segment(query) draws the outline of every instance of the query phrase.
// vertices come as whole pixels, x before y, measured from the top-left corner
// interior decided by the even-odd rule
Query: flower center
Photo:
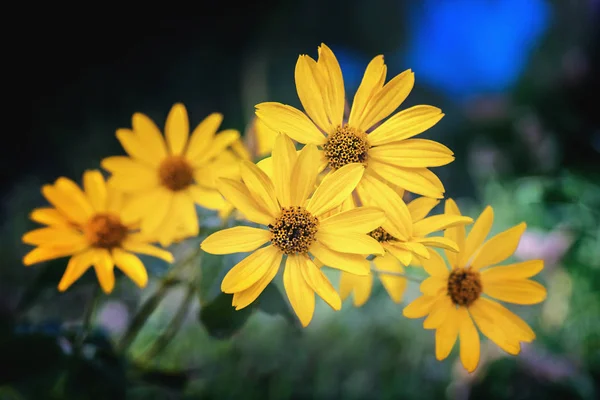
[[[338,126],[333,134],[329,135],[327,142],[323,146],[325,156],[328,161],[329,165],[332,169],[336,170],[350,163],[367,163],[369,145],[366,134],[347,125],[343,126]]]
[[[283,207],[281,216],[272,224],[268,225],[272,235],[271,240],[272,244],[286,254],[306,254],[310,246],[314,241],[318,228],[319,220],[303,208],[298,206]]]
[[[469,307],[473,302],[479,298],[482,292],[482,285],[480,277],[480,273],[469,268],[461,268],[457,269],[454,269],[450,274],[448,281],[448,294],[455,305]]]
[[[116,247],[120,247],[122,242],[128,234],[128,228],[122,224],[120,218],[112,214],[104,213],[94,215],[83,228],[84,234],[91,246],[99,248],[111,249]]]
[[[368,235],[372,237],[379,242],[381,242],[396,241],[397,239],[390,234],[381,227],[378,227],[378,228],[368,233]]]
[[[181,156],[170,156],[161,163],[159,170],[159,175],[162,185],[173,191],[178,191],[183,190],[193,183],[194,179],[193,174],[193,169],[189,163]]]

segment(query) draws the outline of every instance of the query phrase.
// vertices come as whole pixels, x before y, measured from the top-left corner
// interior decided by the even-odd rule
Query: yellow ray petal
[[[267,126],[278,133],[283,133],[300,143],[320,145],[325,143],[326,138],[317,127],[304,113],[293,107],[279,103],[270,102],[261,103],[256,106],[256,114],[262,121]]]
[[[439,204],[440,200],[424,197],[420,197],[413,200],[409,203],[407,205],[409,211],[413,222],[417,222],[421,220],[426,217],[437,204]]]
[[[62,292],[66,291],[74,282],[80,278],[95,261],[96,257],[96,252],[92,249],[74,255],[69,261],[66,269],[58,285],[58,290]]]
[[[155,187],[160,185],[159,175],[157,171],[138,162],[130,158],[122,156],[112,156],[102,160],[101,164],[103,168],[107,170],[113,174],[109,181],[111,185],[124,192],[137,192]]]
[[[360,85],[355,95],[351,109],[348,125],[355,127],[358,127],[363,118],[363,115],[366,111],[366,106],[369,101],[383,86],[386,76],[387,69],[384,63],[384,58],[382,55],[378,55],[371,60],[366,69]]]
[[[459,324],[460,358],[463,365],[468,372],[473,372],[478,366],[480,355],[480,340],[479,335],[466,308],[460,307],[458,310]]]
[[[412,239],[413,242],[420,243],[426,246],[431,247],[435,247],[456,252],[460,251],[458,247],[454,242],[449,239],[443,237],[437,236],[432,237],[416,238]]]
[[[83,181],[85,193],[88,200],[95,211],[99,212],[106,211],[108,203],[108,197],[106,185],[104,178],[99,170],[87,170],[83,176]]]
[[[440,294],[443,294],[447,292],[448,280],[443,278],[431,276],[431,277],[425,279],[420,285],[420,290],[424,295],[431,296],[436,296]]]
[[[326,80],[326,89],[329,101],[328,106],[328,117],[334,127],[342,124],[345,102],[345,93],[342,72],[339,64],[334,54],[329,47],[322,43],[319,49],[319,57],[317,63],[321,69],[322,73]]]
[[[301,260],[300,256],[292,255],[287,258],[283,277],[284,287],[292,307],[304,327],[308,326],[313,316],[315,305],[315,295],[313,290],[306,282],[302,274]]]
[[[526,223],[521,223],[493,237],[483,244],[473,259],[472,265],[474,269],[479,269],[488,266],[494,265],[505,260],[515,252],[521,237],[526,228]]]
[[[314,190],[318,175],[320,171],[322,157],[322,153],[317,149],[315,145],[309,144],[304,147],[300,153],[292,171],[290,180],[291,186],[291,205],[302,206],[310,195]]]
[[[384,250],[379,242],[366,234],[353,232],[337,233],[317,231],[316,239],[322,244],[335,251],[353,254],[375,254],[384,255]]]
[[[145,267],[141,260],[135,255],[122,250],[118,248],[112,249],[112,254],[114,261],[118,268],[138,286],[143,289],[147,285],[148,279],[148,275]]]
[[[314,263],[309,258],[299,257],[298,261],[300,265],[303,277],[306,282],[312,289],[318,295],[331,307],[335,310],[341,310],[341,301],[340,297],[328,279]]]
[[[540,272],[544,267],[544,260],[528,260],[530,261],[521,262],[504,266],[497,266],[481,271],[481,277],[483,282],[489,282],[524,279],[534,276]]]
[[[167,155],[167,150],[165,141],[159,129],[153,121],[147,116],[141,113],[135,113],[132,117],[132,124],[133,130],[139,140],[139,142],[154,160],[163,160]]]
[[[449,296],[441,296],[436,302],[433,307],[431,311],[423,323],[423,327],[426,329],[436,329],[443,325],[447,318],[456,310],[456,306],[452,302]]]
[[[495,325],[502,327],[507,337],[513,338],[515,340],[529,343],[535,339],[536,335],[526,322],[503,306],[496,302],[485,298],[481,297],[477,300],[478,306],[482,311],[482,312],[492,320]]]
[[[423,296],[425,295],[419,297],[412,302],[403,309],[403,315],[408,318],[420,318],[430,313],[431,309],[434,304],[439,298],[434,296]]]
[[[77,184],[70,179],[63,177],[61,177],[56,180],[54,187],[73,200],[88,217],[94,213],[94,209],[85,194]]]
[[[440,361],[444,360],[450,353],[458,337],[459,327],[459,323],[458,310],[455,308],[451,310],[441,325],[436,329],[435,338],[436,350],[435,348],[436,355],[436,359]]]
[[[291,197],[292,189],[298,182],[292,176],[292,171],[296,165],[297,155],[296,150],[292,141],[286,134],[278,135],[275,141],[272,158],[275,166],[273,169],[272,179],[277,198],[283,207],[289,207],[292,203]]]
[[[360,181],[364,172],[364,166],[360,164],[355,163],[353,164],[348,164],[326,176],[321,183],[308,203],[306,209],[312,214],[317,217],[329,211],[338,206],[349,197]]]
[[[213,139],[223,120],[223,115],[219,113],[212,113],[205,118],[194,130],[191,135],[185,155],[186,159],[193,160],[199,157],[209,148],[213,141]]]
[[[431,233],[439,231],[458,225],[465,225],[473,222],[472,218],[464,216],[458,216],[443,214],[436,215],[425,218],[413,224],[413,236],[418,237],[423,237]]]
[[[73,245],[84,244],[86,240],[82,234],[73,229],[65,228],[48,227],[44,228],[41,228],[30,231],[23,235],[22,239],[23,243],[46,246],[69,246]]]
[[[44,185],[42,188],[42,193],[47,200],[63,215],[64,215],[71,221],[81,225],[87,222],[87,221],[90,216],[86,210],[82,209],[77,202],[62,191],[51,185]]]
[[[198,236],[199,232],[199,223],[194,202],[187,192],[178,192],[173,197],[173,202],[171,210],[175,213],[178,224],[181,228],[182,236],[178,237],[178,240],[188,237]]]
[[[326,110],[327,98],[325,77],[321,73],[315,61],[307,55],[300,55],[297,61],[295,71],[295,80],[298,96],[309,117],[325,132],[331,132],[332,125],[327,116]]]
[[[443,191],[433,182],[429,178],[429,171],[425,168],[409,168],[397,167],[374,160],[370,160],[369,165],[369,169],[375,172],[391,184],[396,185],[408,191],[425,196],[439,199],[443,198]]]
[[[269,283],[273,280],[279,269],[280,263],[281,262],[270,264],[270,265],[266,273],[254,284],[248,288],[242,291],[234,293],[232,303],[236,310],[239,310],[246,307],[256,300]]]
[[[345,232],[368,233],[381,226],[386,219],[385,214],[380,208],[374,207],[361,207],[335,214],[320,221],[319,227],[319,231],[328,233]]]
[[[444,233],[444,237],[456,243],[460,250],[460,254],[464,251],[465,235],[465,225],[460,225],[450,228],[446,229]],[[445,209],[444,213],[447,215],[461,215],[460,211],[454,200],[450,199],[445,200]],[[459,255],[457,253],[450,251],[445,251],[446,256],[451,267],[456,267]]]
[[[246,186],[258,204],[261,204],[266,211],[268,211],[270,216],[277,217],[281,211],[275,192],[273,184],[267,175],[254,164],[248,161],[243,161],[241,165],[241,170],[242,178]]]
[[[537,282],[525,279],[521,279],[519,280],[495,281],[483,281],[484,293],[489,296],[498,300],[511,303],[525,305],[537,304],[545,300],[547,295],[547,292],[544,286]]]
[[[452,162],[455,158],[450,150],[445,146],[439,143],[433,141],[422,139],[410,139],[401,142],[374,147],[369,150],[369,158],[384,163],[399,167],[415,168],[434,167],[446,165]]]
[[[389,243],[383,243],[383,247],[393,256],[398,260],[405,266],[410,265],[413,258],[412,252],[405,249],[401,249],[393,244],[397,242],[391,242]]]
[[[167,144],[171,154],[179,155],[183,153],[189,137],[189,124],[188,115],[185,106],[180,103],[176,103],[171,109],[167,117],[165,128],[165,133]]]
[[[63,257],[74,254],[86,248],[88,243],[78,243],[65,246],[39,247],[32,250],[23,257],[23,265],[29,266],[41,262]]]
[[[205,251],[212,254],[228,254],[240,252],[248,252],[253,251],[271,239],[271,232],[267,230],[243,226],[239,226],[216,232],[206,238],[201,244],[201,248]]]
[[[204,188],[198,185],[190,185],[187,190],[189,194],[195,203],[205,208],[215,210],[219,210],[227,206],[228,204],[218,190]]]
[[[430,251],[430,259],[423,259],[422,261],[423,267],[430,276],[439,278],[443,279],[447,279],[449,275],[449,271],[444,260],[443,259],[440,254],[434,251]]]
[[[394,242],[394,246],[403,249],[407,250],[420,257],[424,259],[430,259],[430,252],[423,244],[415,242]]]
[[[356,275],[345,272],[340,273],[340,295],[343,299],[347,298],[350,294],[353,294],[353,305],[356,307],[360,307],[368,301],[372,290],[373,282],[373,277],[370,273],[363,276]]]
[[[114,262],[112,257],[108,250],[104,249],[94,249],[95,257],[94,265],[94,269],[96,273],[97,278],[102,289],[106,294],[110,294],[114,288],[115,283],[114,268]]]
[[[368,137],[369,143],[373,146],[378,146],[407,139],[421,133],[435,125],[444,115],[439,108],[427,105],[417,105],[397,113],[371,132]]]
[[[34,210],[30,214],[30,219],[41,224],[56,227],[70,227],[69,223],[64,215],[63,215],[57,210],[53,208],[39,208]]]
[[[368,262],[364,256],[353,254],[340,253],[330,249],[323,245],[315,241],[310,248],[310,253],[320,260],[324,265],[357,275],[368,275],[370,270]]]
[[[232,204],[237,209],[249,220],[263,225],[267,225],[273,222],[274,218],[260,205],[256,202],[244,184],[230,179],[222,178],[218,180],[218,189],[228,202]]]
[[[213,160],[223,153],[226,149],[236,142],[240,137],[239,131],[232,129],[228,129],[222,131],[215,135],[209,147],[192,159],[188,154],[187,158],[194,168],[200,167]]]
[[[235,293],[247,289],[261,279],[269,270],[273,264],[280,265],[282,254],[278,249],[273,246],[268,246],[257,250],[234,266],[227,274],[224,278],[221,284],[221,290],[226,293]]]
[[[129,240],[124,241],[123,248],[128,251],[135,253],[147,255],[159,258],[169,263],[173,263],[174,259],[173,255],[168,251],[147,243],[128,238]],[[134,237],[134,235],[130,235]]]
[[[391,274],[379,273],[378,276],[389,296],[396,303],[400,303],[407,286],[407,279],[403,277],[397,276]],[[405,273],[404,269],[395,257],[389,254],[383,256],[375,257],[373,261],[376,267],[379,271],[383,271],[395,273]]]
[[[144,208],[151,207],[152,212],[149,212],[142,217],[140,228],[142,233],[150,235],[156,232],[156,231],[169,216],[172,211],[172,206],[174,197],[173,193],[166,190],[157,190],[159,191],[154,191],[147,195],[148,197],[148,202]],[[145,196],[145,194],[141,194],[140,196]]]
[[[166,151],[163,156],[160,150],[157,153],[152,150],[148,144],[144,143],[142,139],[131,130],[127,129],[119,129],[115,132],[117,138],[128,155],[137,161],[149,167],[158,167],[160,163],[166,155]]]
[[[520,343],[505,333],[504,329],[493,320],[485,311],[485,306],[482,307],[480,302],[477,301],[469,307],[469,312],[481,332],[503,350],[512,355],[517,355],[520,351]]]
[[[465,241],[464,247],[462,247],[458,261],[458,266],[462,267],[466,266],[474,255],[484,242],[489,233],[493,223],[494,217],[493,209],[489,206],[487,206],[474,223]]]

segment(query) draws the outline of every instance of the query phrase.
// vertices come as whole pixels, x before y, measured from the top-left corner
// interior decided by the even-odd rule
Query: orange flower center
[[[194,182],[193,169],[189,163],[181,156],[168,156],[161,164],[159,168],[159,175],[162,185],[173,191],[180,191],[185,189]]]
[[[83,228],[84,234],[91,246],[99,248],[111,249],[116,247],[120,247],[122,242],[128,234],[128,228],[122,224],[120,218],[112,214],[105,213],[101,213],[93,216]]]
[[[473,271],[470,267],[468,268],[464,268],[454,269],[450,274],[448,281],[448,294],[453,302],[455,304],[459,306],[469,306],[479,298],[482,292],[482,285],[479,271]]]
[[[395,241],[398,240],[390,234],[381,227],[378,227],[378,228],[368,233],[368,235],[372,237],[378,241],[378,242],[382,242]]]
[[[308,252],[310,245],[314,242],[319,223],[318,219],[303,208],[298,206],[293,206],[288,208],[286,207],[282,208],[282,215],[273,223],[268,226],[272,235],[271,240],[272,244],[286,254],[305,254]]]
[[[333,134],[329,135],[327,141],[323,146],[325,156],[331,168],[336,170],[350,163],[359,163],[366,164],[368,157],[368,151],[370,147],[368,143],[366,134],[347,125],[342,126],[338,126]]]

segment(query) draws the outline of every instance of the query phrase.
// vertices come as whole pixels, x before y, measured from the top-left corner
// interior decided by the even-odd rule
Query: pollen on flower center
[[[111,249],[116,247],[120,247],[128,232],[128,228],[122,224],[120,218],[115,215],[106,213],[94,215],[83,228],[84,234],[91,246],[100,248]]]
[[[379,227],[374,230],[368,233],[368,235],[372,237],[379,242],[385,242],[398,240],[390,234],[381,227]]]
[[[469,268],[460,268],[458,269],[454,269],[450,274],[448,281],[448,294],[453,302],[455,304],[459,306],[469,306],[479,298],[482,292],[482,285],[480,277],[480,273]]]
[[[366,134],[347,125],[343,126],[338,126],[333,134],[329,135],[327,142],[323,146],[325,156],[331,168],[336,170],[350,163],[367,163],[369,145]]]
[[[193,169],[189,163],[182,157],[178,156],[171,156],[163,160],[159,168],[159,175],[162,185],[173,191],[178,191],[183,190],[193,183],[194,179],[193,173]]]
[[[302,207],[296,206],[290,207],[283,207],[281,216],[277,218],[275,222],[269,225],[271,236],[271,243],[285,254],[306,254],[314,241],[318,228],[319,223],[318,219]]]

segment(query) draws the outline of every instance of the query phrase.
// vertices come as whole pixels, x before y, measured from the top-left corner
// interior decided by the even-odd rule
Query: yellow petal
[[[459,225],[451,228],[446,229],[444,233],[444,237],[456,243],[461,254],[464,251],[465,235],[465,225]],[[448,198],[445,202],[445,209],[444,213],[447,215],[461,215],[460,211],[454,200]],[[452,251],[446,251],[445,253],[448,260],[450,266],[453,267],[457,266],[457,263],[459,256],[458,254]]]
[[[73,200],[82,211],[89,217],[94,213],[94,210],[86,195],[77,184],[70,179],[63,177],[61,177],[56,180],[54,187],[60,191],[66,196]]]
[[[57,210],[53,208],[40,208],[33,210],[30,214],[30,219],[41,224],[56,227],[70,227],[69,223],[66,218]]]
[[[370,273],[363,276],[356,275],[346,272],[342,272],[340,276],[340,294],[343,299],[347,298],[353,292],[353,305],[356,307],[360,307],[368,301],[372,290],[373,282],[373,277]]]
[[[429,171],[425,168],[411,168],[397,167],[374,160],[370,160],[369,165],[369,169],[373,170],[385,180],[406,190],[421,195],[438,199],[443,198],[444,191],[440,189],[436,183],[431,181],[429,175]]]
[[[272,158],[274,165],[272,178],[277,198],[283,207],[289,207],[292,203],[291,196],[292,188],[298,182],[292,178],[292,171],[296,163],[297,157],[296,150],[292,141],[286,134],[278,135],[275,141]]]
[[[148,275],[145,267],[141,260],[135,255],[122,250],[118,248],[112,249],[112,254],[114,261],[118,268],[138,286],[143,289],[147,285],[148,279]]]
[[[130,158],[121,156],[114,156],[103,159],[101,163],[102,167],[113,174],[109,181],[111,185],[124,192],[137,192],[150,189],[159,185],[160,183],[158,172]]]
[[[400,303],[407,286],[407,279],[403,277],[397,276],[391,274],[379,273],[378,276],[389,296],[396,303]],[[385,256],[375,257],[373,261],[376,267],[379,271],[383,271],[395,273],[405,273],[404,269],[395,257],[387,253]]]
[[[69,261],[66,269],[58,285],[58,290],[62,292],[66,291],[72,284],[80,278],[95,261],[96,255],[94,250],[87,250],[87,251],[74,255]]]
[[[317,127],[304,113],[293,107],[279,103],[270,102],[261,103],[256,106],[256,114],[266,126],[278,133],[283,133],[300,143],[320,145],[325,143],[326,138]]]
[[[342,233],[338,232],[326,232],[318,231],[315,238],[322,244],[335,251],[353,254],[375,254],[384,255],[384,249],[378,241],[363,233],[349,232]]]
[[[96,170],[87,170],[83,176],[83,181],[85,193],[88,200],[95,211],[106,211],[108,203],[108,197],[106,185],[104,178],[100,172]]]
[[[430,251],[430,259],[423,259],[422,261],[423,267],[430,276],[439,278],[443,279],[447,279],[449,275],[449,271],[444,260],[443,259],[440,254],[434,251]]]
[[[23,265],[28,266],[41,262],[63,257],[74,254],[86,248],[88,243],[76,243],[64,246],[38,247],[32,250],[23,257]]]
[[[265,274],[254,284],[248,288],[242,291],[234,293],[233,298],[233,304],[236,310],[239,310],[246,307],[256,300],[269,283],[273,280],[277,273],[279,269],[279,263],[272,263],[269,267]]]
[[[227,206],[228,204],[218,190],[204,188],[198,185],[190,185],[187,190],[189,194],[195,203],[205,208],[215,210],[219,210]]]
[[[159,129],[153,121],[147,116],[141,113],[135,113],[132,118],[132,124],[133,130],[139,140],[139,143],[143,145],[145,150],[156,160],[163,160],[167,155],[167,148],[163,137]]]
[[[253,251],[271,239],[271,232],[267,230],[243,226],[239,226],[216,232],[206,238],[201,244],[201,248],[205,251],[212,254],[228,254],[240,252],[248,252]]]
[[[520,343],[505,332],[505,330],[484,311],[486,311],[485,306],[482,306],[483,303],[477,301],[469,307],[469,312],[481,332],[506,352],[512,355],[517,355],[520,351]]]
[[[383,243],[383,247],[393,256],[398,260],[405,266],[410,265],[413,258],[412,252],[405,249],[401,249],[393,244],[397,242],[391,242],[389,243]]]
[[[249,220],[263,225],[267,225],[273,222],[274,218],[260,205],[256,202],[245,185],[243,183],[228,179],[222,178],[218,180],[218,189],[228,202],[232,204],[237,209]]]
[[[386,221],[381,225],[385,230],[397,239],[407,239],[412,233],[412,221],[406,205],[400,196],[392,189],[387,185],[369,173],[366,173],[358,186],[357,191],[360,197],[366,204],[376,206],[383,210],[386,214]]]
[[[75,200],[67,195],[62,191],[61,191],[54,186],[48,185],[44,185],[42,188],[42,192],[44,196],[59,212],[67,217],[71,221],[82,225],[87,222],[87,221],[90,216]]]
[[[462,247],[458,261],[458,266],[463,267],[467,265],[477,250],[481,247],[490,231],[493,223],[494,217],[493,209],[489,206],[487,206],[474,223],[465,241],[464,247]]]
[[[296,64],[295,73],[295,80],[298,96],[307,114],[324,132],[331,132],[332,125],[327,116],[326,109],[327,100],[326,95],[325,79],[314,60],[308,56],[304,55],[300,55]]]
[[[431,311],[423,323],[423,327],[426,329],[436,329],[443,325],[446,319],[456,310],[456,306],[452,302],[449,296],[441,296],[436,302],[433,307]]]
[[[544,286],[537,282],[531,280],[522,279],[518,280],[496,281],[489,282],[483,280],[484,293],[489,296],[498,300],[511,303],[525,305],[537,304],[545,300],[547,295],[547,292]]]
[[[179,155],[183,153],[189,137],[189,124],[188,115],[185,106],[180,103],[176,103],[171,109],[167,117],[165,128],[165,134],[169,150],[171,154]]]
[[[329,98],[328,109],[328,117],[334,127],[342,124],[345,102],[345,93],[342,72],[339,63],[331,49],[322,43],[319,49],[319,57],[317,63],[321,68],[323,75],[326,79],[326,90]]]
[[[123,248],[128,251],[141,254],[152,256],[163,260],[169,263],[173,263],[174,259],[173,255],[168,251],[147,243],[140,241],[136,241],[131,239],[127,240],[123,243]]]
[[[367,67],[360,85],[355,95],[351,109],[348,125],[358,127],[365,111],[366,105],[376,92],[377,92],[382,88],[386,75],[386,67],[384,63],[384,59],[382,55],[375,56]]]
[[[521,262],[504,266],[498,266],[489,268],[481,271],[481,277],[483,282],[490,282],[490,283],[498,281],[515,280],[528,278],[536,275],[544,268],[544,264],[543,260],[531,260],[529,261]]]
[[[497,302],[481,297],[477,300],[477,305],[482,309],[483,313],[491,319],[497,325],[502,327],[505,333],[515,340],[526,342],[531,342],[535,339],[536,335],[526,322]]]
[[[131,130],[127,129],[118,129],[116,132],[116,136],[124,149],[131,158],[149,167],[158,167],[160,163],[166,155],[164,151],[164,155],[160,156],[161,151],[157,153],[151,150],[151,146],[143,142],[143,140]]]
[[[158,203],[164,200],[167,194],[171,196],[171,192],[161,187],[155,189],[148,192],[144,192],[134,195],[128,196],[124,203],[120,213],[122,220],[127,226],[138,222],[143,218],[148,218],[152,213],[152,216],[156,216],[156,206],[160,207],[159,210],[163,215],[160,217],[164,219],[164,213],[168,211],[162,207]]]
[[[440,200],[424,197],[420,197],[413,200],[409,203],[407,205],[409,211],[413,222],[416,222],[421,220],[427,216],[435,206],[439,204]]]
[[[241,165],[241,170],[242,178],[246,186],[258,204],[262,205],[265,210],[268,211],[270,216],[277,217],[281,211],[275,192],[273,184],[267,175],[254,164],[248,161],[243,161]]]
[[[325,265],[344,271],[357,275],[368,275],[370,270],[369,263],[364,256],[353,254],[340,253],[330,249],[323,245],[315,241],[311,246],[309,251]]]
[[[415,242],[394,242],[394,246],[403,249],[407,250],[420,257],[426,259],[430,259],[430,252],[423,244]]]
[[[278,249],[273,246],[268,246],[257,250],[234,266],[227,274],[224,278],[221,284],[221,290],[225,293],[235,293],[247,289],[261,279],[270,269],[274,265],[279,266],[282,257],[282,253]]]
[[[526,228],[526,223],[521,223],[493,237],[483,244],[473,259],[472,266],[475,269],[479,269],[488,266],[494,265],[505,260],[515,252],[521,237]]]
[[[154,233],[163,223],[167,219],[172,210],[172,205],[174,198],[173,193],[166,190],[156,190],[147,195],[147,200],[146,207],[151,207],[152,212],[149,212],[142,217],[140,228],[142,233],[150,235]],[[145,193],[139,196],[146,196]]]
[[[403,315],[408,318],[420,318],[430,313],[432,307],[439,297],[429,296],[420,296],[408,305],[403,309]]]
[[[97,278],[102,289],[106,294],[110,294],[114,288],[115,283],[114,268],[114,262],[112,257],[108,250],[104,249],[94,249],[95,255],[94,267],[96,274]]]
[[[440,326],[436,330],[435,336],[436,350],[436,359],[440,361],[444,360],[450,353],[458,337],[459,327],[459,323],[458,310],[455,308],[450,310],[450,312]]]
[[[378,146],[407,139],[421,133],[435,125],[444,115],[439,108],[427,105],[417,105],[397,113],[371,132],[368,137],[369,143],[373,146]]]
[[[331,307],[335,310],[341,310],[341,301],[340,297],[328,279],[316,265],[309,258],[299,257],[298,261],[302,271],[302,276],[306,282],[312,289],[318,295]]]
[[[202,166],[211,161],[215,161],[225,150],[237,141],[240,137],[239,131],[232,129],[228,129],[220,132],[216,135],[210,144],[210,146],[192,159],[188,154],[187,158],[194,168]]]
[[[446,165],[455,160],[453,154],[446,146],[434,141],[422,139],[410,139],[405,141],[369,148],[369,158],[375,160],[395,166],[411,168],[433,167]]]
[[[473,372],[478,366],[480,355],[480,342],[479,335],[466,308],[460,307],[458,310],[458,314],[460,323],[459,328],[460,352],[460,358],[463,365],[468,372]]]
[[[386,219],[385,214],[380,208],[372,207],[361,207],[335,214],[321,221],[319,225],[319,231],[328,233],[345,232],[368,233],[381,226]]]
[[[199,232],[199,223],[194,202],[187,192],[179,192],[174,195],[171,213],[173,213],[174,221],[176,221],[181,228],[183,236],[178,237],[178,240],[188,237],[198,236]]]
[[[315,295],[313,289],[308,285],[303,276],[300,256],[293,255],[288,256],[283,277],[284,286],[292,307],[304,328],[308,325],[313,317],[315,305]]]
[[[355,163],[353,164],[348,164],[333,172],[326,176],[316,190],[309,202],[306,208],[310,213],[317,217],[329,211],[338,206],[349,197],[360,181],[364,172],[364,166],[360,164]]]
[[[219,113],[212,113],[203,120],[194,130],[191,135],[185,155],[188,160],[193,160],[201,156],[209,148],[213,141],[213,139],[223,120],[223,115]]]
[[[301,151],[291,173],[290,183],[291,197],[291,205],[302,206],[306,200],[314,190],[318,175],[320,170],[322,155],[315,145],[307,144]]]
[[[412,239],[413,242],[422,244],[429,247],[435,247],[456,252],[460,251],[459,250],[458,246],[452,241],[446,238],[438,236],[433,237],[415,238]]]
[[[79,232],[73,229],[65,228],[48,227],[44,228],[41,228],[30,231],[23,235],[22,239],[23,243],[46,246],[67,246],[81,244],[85,243],[85,237]]]
[[[443,294],[447,292],[448,280],[444,278],[436,277],[431,276],[431,277],[425,279],[420,285],[420,290],[424,295],[431,296],[436,296],[440,294]]]
[[[392,79],[388,83],[384,85],[382,89],[373,95],[366,106],[358,126],[359,130],[366,131],[374,125],[390,115],[391,113],[395,111],[406,98],[414,86],[414,73],[410,70],[406,70]]]
[[[436,215],[425,218],[413,224],[413,236],[418,237],[423,237],[431,233],[439,231],[458,225],[463,225],[471,223],[473,221],[471,217],[449,215],[445,214],[439,214],[441,215]]]

